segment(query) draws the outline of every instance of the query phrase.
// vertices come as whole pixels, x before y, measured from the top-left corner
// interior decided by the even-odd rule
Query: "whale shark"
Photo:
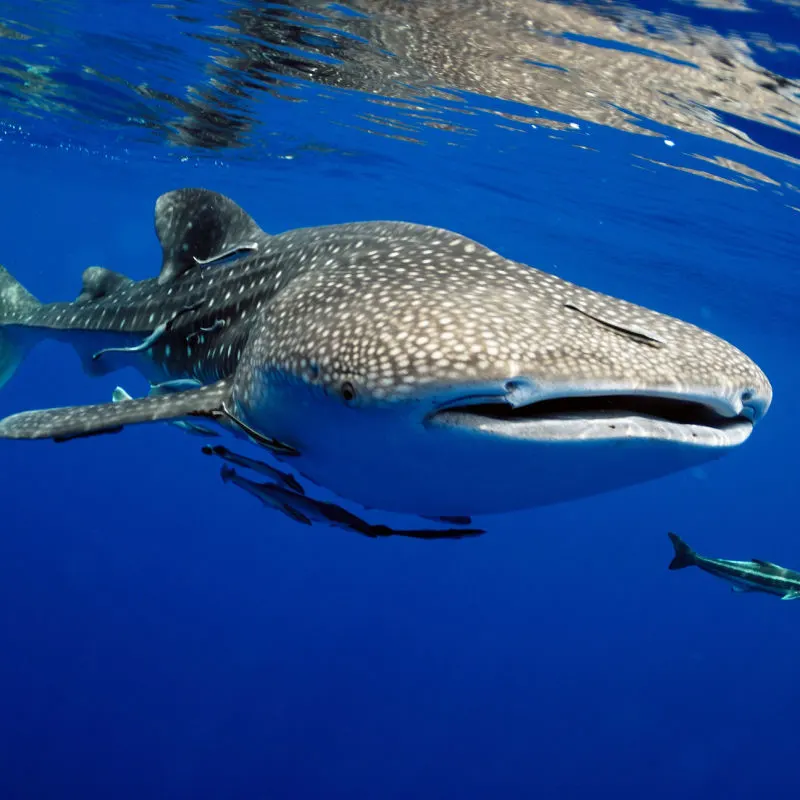
[[[138,399],[117,392],[116,402],[23,411],[0,421],[0,439],[68,441],[150,422],[189,422],[195,433],[209,426],[257,446],[265,457],[289,464],[302,478],[363,507],[438,519],[501,513],[586,497],[647,481],[716,459],[742,446],[770,407],[773,389],[760,367],[733,344],[689,322],[586,288],[500,254],[461,233],[414,223],[380,220],[308,227],[270,235],[230,198],[203,188],[180,188],[158,197],[153,218],[163,257],[158,276],[137,281],[101,267],[88,267],[76,301],[42,303],[0,267],[0,384],[10,378],[29,350],[45,338],[73,346],[89,376],[132,366],[158,390]]]

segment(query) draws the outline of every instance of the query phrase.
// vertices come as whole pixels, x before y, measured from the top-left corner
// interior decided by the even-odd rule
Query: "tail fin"
[[[675,555],[668,567],[669,570],[676,570],[692,566],[696,563],[696,554],[679,536],[669,531],[668,535],[675,549]]]
[[[11,331],[4,328],[22,320],[40,305],[39,301],[22,286],[4,267],[0,266],[0,388],[4,385],[11,377],[23,359],[27,348]]]

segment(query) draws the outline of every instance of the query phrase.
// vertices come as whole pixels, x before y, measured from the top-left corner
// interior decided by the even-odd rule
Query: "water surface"
[[[668,573],[670,528],[710,556],[763,558],[800,569],[795,517],[800,279],[800,16],[792,2],[559,3],[530,0],[362,0],[334,3],[21,1],[0,3],[0,152],[3,180],[3,263],[44,300],[74,297],[84,268],[98,263],[140,279],[155,274],[161,261],[151,219],[156,196],[177,186],[204,186],[230,195],[269,231],[360,219],[403,219],[452,228],[516,259],[702,325],[738,344],[764,368],[775,386],[774,407],[742,449],[707,467],[613,494],[496,519],[488,536],[465,542],[369,541],[336,530],[298,528],[225,485],[194,439],[162,425],[65,445],[5,443],[0,540],[0,792],[2,798],[491,798],[582,798],[602,792],[621,798],[741,798],[796,791],[798,605],[736,594],[701,573]],[[134,373],[88,380],[71,350],[49,343],[36,350],[0,396],[0,412],[107,399],[116,383],[145,390]]]

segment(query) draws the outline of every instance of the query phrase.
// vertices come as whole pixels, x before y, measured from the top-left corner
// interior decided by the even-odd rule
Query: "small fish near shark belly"
[[[180,390],[91,406],[23,412],[0,421],[0,438],[63,440],[109,432],[143,422],[175,422],[194,434],[220,425],[282,457],[292,457],[306,478],[361,506],[437,518],[499,513],[611,491],[707,461],[742,446],[769,408],[773,390],[760,368],[732,344],[688,323],[569,282],[507,258],[458,233],[428,226],[392,221],[356,222],[267,234],[232,200],[208,190],[189,188],[166,193],[156,201],[155,224],[163,255],[159,277],[137,282],[98,266],[87,269],[77,301],[42,305],[5,270],[0,271],[0,378],[8,380],[31,345],[50,336],[75,345],[90,369],[110,371],[131,364],[155,384]],[[92,337],[103,337],[102,346],[91,350]]]

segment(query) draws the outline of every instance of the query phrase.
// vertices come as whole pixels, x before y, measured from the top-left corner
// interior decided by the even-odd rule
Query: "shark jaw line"
[[[622,440],[648,440],[701,448],[725,448],[737,446],[748,438],[762,411],[743,405],[736,409],[716,398],[693,394],[680,395],[668,392],[629,390],[555,393],[520,403],[521,396],[512,390],[508,396],[471,394],[461,400],[456,399],[433,411],[425,419],[425,427],[455,429],[476,434],[543,443],[596,442]]]

